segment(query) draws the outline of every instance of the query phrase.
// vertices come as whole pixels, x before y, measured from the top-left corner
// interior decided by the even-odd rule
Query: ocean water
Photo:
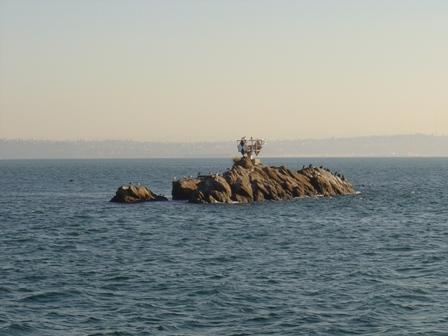
[[[148,184],[156,192],[170,195],[171,178],[225,170],[231,163],[228,159],[80,160],[40,160],[0,161],[0,335],[370,335],[448,335],[448,159],[289,159],[264,159],[265,163],[297,168],[309,163],[322,164],[345,174],[362,194],[325,199],[314,198],[246,205],[195,205],[182,202],[144,203],[128,205],[108,203],[118,186],[129,182]]]

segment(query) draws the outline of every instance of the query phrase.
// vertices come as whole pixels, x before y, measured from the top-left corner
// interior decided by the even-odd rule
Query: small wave
[[[54,291],[42,292],[29,295],[21,299],[20,300],[20,301],[25,302],[31,302],[42,303],[56,301],[61,299],[64,298],[79,294],[79,291],[70,290],[68,291]]]
[[[130,275],[116,275],[103,279],[108,282],[121,281],[125,281],[133,279],[134,278]]]
[[[11,293],[11,289],[7,287],[4,286],[0,286],[0,295],[5,294]]]
[[[4,327],[0,328],[0,333],[1,335],[5,335],[12,336],[17,335],[32,334],[36,334],[37,330],[26,323],[21,323],[13,322],[8,325]]]
[[[104,332],[96,332],[92,334],[88,334],[88,336],[131,336],[132,334],[127,332],[117,331],[106,331]]]

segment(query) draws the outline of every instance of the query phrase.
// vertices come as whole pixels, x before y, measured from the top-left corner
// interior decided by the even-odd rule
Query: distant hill
[[[175,143],[153,142],[121,141],[116,140],[98,141],[49,141],[27,140],[14,140],[0,139],[0,159],[58,159],[81,158],[153,158],[184,157],[188,158],[199,157],[232,157],[237,155],[236,141],[220,142]],[[369,157],[418,156],[448,156],[448,136],[416,135],[399,135],[395,136],[385,136],[315,139],[279,140],[272,141],[268,139],[261,155],[267,157],[284,157],[288,156],[303,157],[350,157],[365,156]]]

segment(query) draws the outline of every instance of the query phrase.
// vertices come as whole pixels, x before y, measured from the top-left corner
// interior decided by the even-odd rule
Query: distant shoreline
[[[85,158],[81,157],[77,158],[0,158],[0,161],[80,161],[111,160],[182,160],[203,160],[207,159],[216,160],[231,160],[231,157],[207,157],[152,157],[106,158]],[[448,159],[448,155],[443,156],[263,156],[264,160],[277,159]]]
[[[125,140],[79,141],[59,141],[37,140],[0,139],[0,160],[13,159],[147,159],[151,158],[170,159],[178,159],[231,158],[237,154],[236,144],[232,141],[182,143],[146,142]],[[420,135],[375,136],[344,138],[282,140],[268,140],[263,150],[263,157],[268,158],[399,158],[425,158],[448,157],[448,136]]]

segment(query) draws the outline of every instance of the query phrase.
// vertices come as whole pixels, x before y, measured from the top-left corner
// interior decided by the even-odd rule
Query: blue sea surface
[[[229,159],[72,160],[34,160],[0,161],[0,335],[327,335],[448,335],[448,159],[425,158],[407,159],[331,159],[264,159],[264,163],[299,168],[306,164],[325,165],[344,174],[362,194],[329,198],[310,198],[260,204],[200,205],[177,202],[143,203],[129,205],[109,203],[118,186],[129,182],[147,184],[155,192],[170,195],[172,178],[221,171],[232,165]]]

